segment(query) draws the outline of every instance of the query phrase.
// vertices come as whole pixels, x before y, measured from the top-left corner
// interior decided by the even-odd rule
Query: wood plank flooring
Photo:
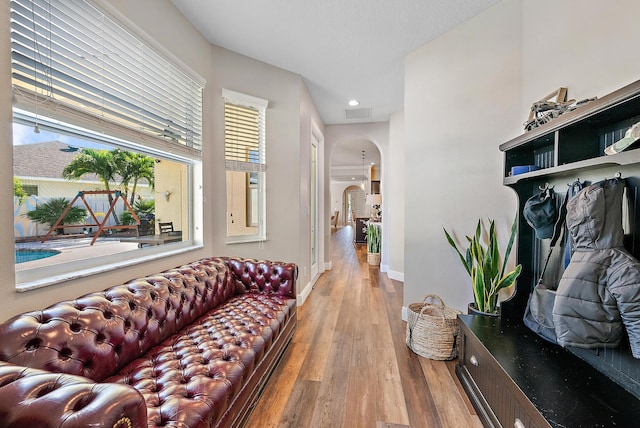
[[[416,355],[405,344],[405,323],[401,318],[404,284],[390,279],[376,267],[370,267],[366,261],[366,246],[353,244],[351,226],[331,230],[332,269],[322,274],[304,305],[298,308],[298,329],[282,360],[271,377],[245,427],[252,428],[280,427],[303,428],[345,427],[372,428],[454,428],[481,427],[479,420],[456,378],[454,371],[455,362],[432,361]]]

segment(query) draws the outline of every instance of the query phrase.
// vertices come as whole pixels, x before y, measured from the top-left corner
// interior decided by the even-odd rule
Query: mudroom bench
[[[461,349],[456,370],[459,379],[485,427],[526,428],[628,427],[637,426],[640,413],[640,400],[613,381],[603,373],[569,351],[540,338],[521,323],[493,317],[470,315],[463,315],[458,318],[461,326]]]

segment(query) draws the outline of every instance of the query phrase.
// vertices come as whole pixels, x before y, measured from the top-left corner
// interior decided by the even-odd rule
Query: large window
[[[16,278],[19,290],[38,287],[73,277],[91,274],[192,248],[200,238],[201,206],[195,202],[194,194],[201,182],[202,96],[204,81],[188,71],[167,53],[150,47],[143,39],[121,25],[111,12],[103,10],[84,0],[11,0],[12,79],[14,99],[14,232],[16,255]]]
[[[265,217],[265,173],[266,167],[265,144],[265,113],[268,103],[264,100],[224,89],[223,94],[225,105],[225,155],[227,194],[227,243],[263,240],[266,238]]]

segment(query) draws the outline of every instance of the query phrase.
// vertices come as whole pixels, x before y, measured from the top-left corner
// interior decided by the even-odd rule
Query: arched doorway
[[[365,210],[365,201],[366,195],[363,189],[359,186],[349,186],[344,191],[342,197],[342,203],[343,211],[345,214],[345,223],[352,223],[355,217],[363,217]]]
[[[331,213],[340,212],[338,226],[351,225],[354,217],[367,217],[371,214],[370,208],[365,205],[366,196],[372,193],[380,193],[381,155],[377,146],[369,139],[360,138],[343,141],[337,144],[332,151],[330,164],[331,196]]]

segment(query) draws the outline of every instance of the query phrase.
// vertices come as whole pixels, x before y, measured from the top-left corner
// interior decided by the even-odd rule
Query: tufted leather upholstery
[[[23,415],[35,413],[55,426],[86,426],[83,417],[89,407],[101,425],[111,427],[119,421],[136,426],[167,426],[194,427],[229,426],[243,416],[293,334],[296,322],[295,283],[298,269],[294,264],[233,258],[212,258],[201,260],[51,306],[43,310],[22,314],[0,325],[0,360],[9,362],[0,368],[22,374],[0,376],[0,426],[50,426],[33,419],[22,419]],[[108,405],[117,396],[118,406]],[[53,402],[60,409],[48,411]],[[67,425],[56,424],[64,420]]]
[[[4,362],[0,362],[0,388],[2,392],[0,403],[1,427],[73,428],[77,427],[98,426],[121,428],[140,426],[146,421],[146,408],[140,393],[124,385],[97,384],[81,377],[54,373],[12,365]],[[94,425],[96,412],[108,406],[118,407],[103,414],[99,425]]]

